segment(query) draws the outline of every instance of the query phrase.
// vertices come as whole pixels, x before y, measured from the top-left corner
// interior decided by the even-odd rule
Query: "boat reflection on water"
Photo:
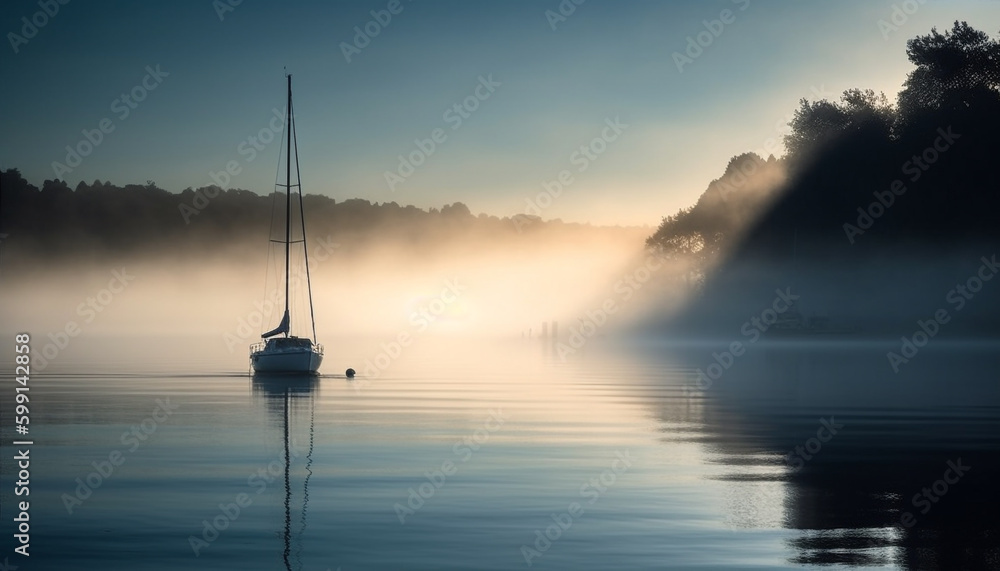
[[[272,424],[281,434],[284,462],[283,469],[284,509],[283,520],[279,534],[282,539],[282,564],[286,570],[302,569],[302,542],[307,526],[307,510],[309,498],[309,482],[312,475],[313,454],[315,438],[315,399],[319,385],[318,376],[307,374],[269,374],[255,373],[252,378],[251,388],[254,401],[264,403],[268,417]],[[297,427],[308,418],[308,444],[304,444],[302,438],[297,438]],[[303,459],[300,453],[304,448],[306,453]],[[293,519],[293,512],[297,512],[298,517]]]

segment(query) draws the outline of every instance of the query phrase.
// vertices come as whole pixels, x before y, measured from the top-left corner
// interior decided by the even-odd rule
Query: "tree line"
[[[845,255],[845,246],[857,246],[871,253],[905,244],[942,245],[997,239],[998,175],[992,164],[1000,149],[996,135],[1000,122],[1000,42],[963,22],[942,33],[936,29],[907,41],[907,56],[913,66],[895,102],[869,89],[849,89],[837,100],[801,101],[788,126],[784,156],[764,159],[750,152],[732,159],[720,179],[713,181],[695,205],[665,218],[646,245],[668,257],[686,261],[699,276],[724,252],[736,257],[789,258],[795,255],[821,254]]]
[[[64,180],[45,180],[40,188],[27,181],[15,167],[0,171],[0,232],[8,234],[4,255],[35,256],[45,260],[100,258],[110,256],[162,253],[180,256],[260,250],[275,233],[276,221],[283,223],[285,202],[283,193],[263,195],[244,189],[227,189],[211,186],[174,193],[158,187],[155,183],[118,185],[97,180],[70,188]],[[305,195],[302,205],[310,238],[330,237],[349,251],[389,240],[408,251],[430,248],[460,236],[470,240],[478,237],[496,244],[497,239],[529,241],[553,232],[597,235],[635,230],[570,223],[529,216],[502,217],[474,214],[461,202],[425,209],[393,202],[378,203],[356,198],[339,201],[323,195]],[[292,206],[297,217],[299,206],[296,198]],[[293,224],[293,232],[299,232],[297,224]]]

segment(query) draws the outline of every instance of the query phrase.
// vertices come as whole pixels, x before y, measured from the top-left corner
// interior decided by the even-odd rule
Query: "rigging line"
[[[271,260],[272,248],[270,247],[271,237],[274,231],[276,193],[271,193],[272,197],[271,220],[270,219],[269,229],[267,254],[267,258],[264,270],[265,276],[263,287],[264,290],[261,302],[266,304],[267,297],[268,275],[271,268]],[[275,185],[277,186],[280,174],[282,150],[279,144],[279,159],[276,164]],[[258,334],[262,334],[266,331],[267,324],[266,320],[262,317]],[[275,279],[277,287],[277,271],[275,271]]]
[[[295,122],[293,117],[291,123],[291,130],[296,135],[294,138],[296,171],[298,187],[303,249],[307,281],[310,315],[314,343],[318,343],[318,338],[316,333],[313,302],[311,288],[311,280],[308,255],[307,249],[303,202],[300,171],[298,158],[297,143],[297,134],[295,131]]]

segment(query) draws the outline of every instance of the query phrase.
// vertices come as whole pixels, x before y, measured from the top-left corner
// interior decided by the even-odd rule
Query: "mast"
[[[290,179],[292,143],[291,141],[292,131],[291,126],[292,106],[291,74],[287,74],[287,114],[285,127],[287,135],[287,145],[288,153],[286,157],[286,222],[285,245],[285,316],[289,316],[290,250]],[[289,336],[290,324],[284,333],[286,338]]]
[[[299,166],[297,146],[297,136],[294,118],[294,113],[292,113],[291,128],[294,144],[295,154],[296,176],[298,191],[298,200],[300,208],[300,216],[302,236],[303,252],[307,282],[307,286],[312,334],[312,339],[318,344],[318,338],[316,334],[314,311],[313,300],[311,290],[311,282],[305,225],[304,208],[304,203],[302,193],[301,174]]]
[[[316,338],[315,316],[312,296],[308,253],[306,241],[304,206],[301,185],[301,175],[299,166],[294,114],[292,99],[292,76],[286,72],[287,86],[287,102],[285,120],[286,140],[286,178],[284,186],[276,179],[275,187],[285,187],[285,235],[283,240],[271,238],[269,243],[283,243],[285,260],[285,296],[283,317],[278,327],[260,336],[264,339],[283,333],[285,338],[291,337],[290,313],[290,264],[291,244],[302,242],[308,292],[309,309],[313,339]],[[291,186],[297,186],[302,238],[298,240],[292,240],[291,223]],[[291,185],[292,152],[295,156],[296,184]],[[274,218],[276,203],[272,213],[272,234]],[[280,157],[277,171],[280,173]]]

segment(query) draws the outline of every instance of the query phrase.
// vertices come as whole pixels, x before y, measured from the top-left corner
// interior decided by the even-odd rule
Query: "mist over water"
[[[633,286],[614,286],[644,264],[641,230],[621,230],[612,232],[575,233],[505,245],[456,235],[418,246],[388,240],[359,246],[345,245],[327,237],[311,240],[309,254],[317,338],[363,337],[390,342],[400,335],[511,338],[541,334],[542,321],[572,324],[610,296],[632,295]],[[209,250],[186,257],[116,257],[91,265],[32,266],[27,263],[8,266],[3,286],[8,293],[0,302],[5,324],[30,323],[37,338],[58,347],[68,324],[83,337],[127,336],[137,343],[149,336],[151,345],[166,337],[196,337],[210,339],[209,348],[229,357],[232,369],[245,365],[248,345],[280,321],[284,299],[282,252],[269,258],[265,250],[231,256]],[[303,258],[292,253],[290,300],[294,334],[311,337]],[[327,361],[339,371],[367,357],[331,350]],[[644,281],[650,282],[653,275],[643,270]]]

